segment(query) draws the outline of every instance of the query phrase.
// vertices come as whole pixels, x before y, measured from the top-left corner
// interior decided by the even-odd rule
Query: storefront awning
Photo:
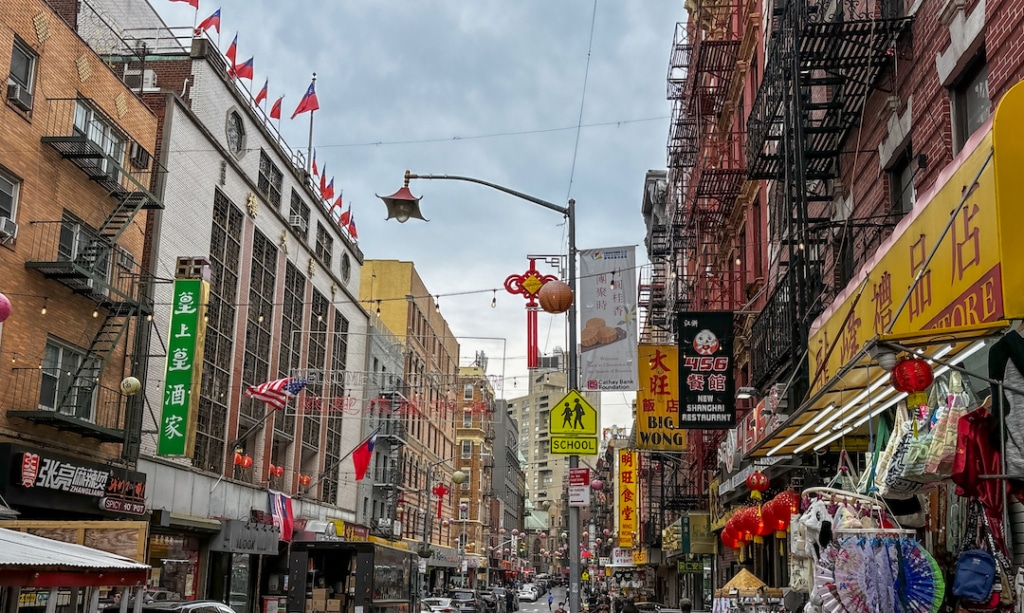
[[[77,544],[65,543],[23,532],[0,528],[0,585],[6,586],[39,587],[70,587],[132,585],[142,585],[147,580],[150,567],[121,556]]]
[[[906,396],[889,386],[889,373],[880,368],[876,358],[880,351],[909,351],[932,361],[937,373],[983,349],[985,340],[1006,331],[1014,320],[1024,318],[1024,278],[1017,266],[1024,258],[1024,243],[1018,236],[1024,220],[1024,207],[1019,206],[1019,195],[1024,188],[1024,144],[1019,137],[1024,116],[1024,85],[1018,84],[1002,98],[992,119],[974,135],[926,192],[920,194],[913,212],[906,216],[811,327],[808,343],[809,395],[786,422],[748,454],[755,457],[805,453],[818,450],[837,440],[866,432],[868,420],[892,407]]]

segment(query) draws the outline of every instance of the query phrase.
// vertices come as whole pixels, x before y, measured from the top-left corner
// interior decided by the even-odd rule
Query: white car
[[[432,613],[454,613],[458,611],[458,606],[453,606],[451,598],[435,597],[430,597],[428,598],[422,598],[421,603]]]
[[[538,592],[532,589],[526,588],[521,588],[518,592],[519,599],[523,601],[536,602],[539,596]]]

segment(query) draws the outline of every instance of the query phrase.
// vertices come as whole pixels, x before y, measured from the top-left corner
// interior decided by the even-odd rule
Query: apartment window
[[[469,512],[468,505],[466,509],[465,509],[463,509],[460,504],[459,513],[459,520],[469,520]],[[460,547],[462,546],[461,539],[467,535],[460,535],[459,540],[460,538]]]
[[[467,428],[472,427],[473,423],[473,415],[471,411],[463,411],[462,427]]]
[[[8,83],[20,86],[23,89],[31,93],[34,85],[35,68],[38,56],[34,53],[28,45],[16,37],[14,41]]]
[[[93,387],[80,378],[75,383],[75,375],[80,372],[91,371],[97,366],[94,358],[91,364],[83,364],[87,354],[80,349],[52,340],[47,341],[43,358],[39,404],[42,409],[56,410],[83,420],[92,421],[94,400]]]
[[[0,170],[0,218],[4,217],[14,219],[16,211],[20,182],[15,180],[4,172]]]
[[[348,283],[350,279],[351,275],[351,259],[348,253],[343,253],[341,260],[341,277],[344,283]]]
[[[265,151],[261,150],[258,181],[257,188],[270,202],[275,208],[279,208],[281,203],[281,194],[283,175],[281,171],[273,162],[270,157]]]
[[[466,458],[471,458],[472,454],[473,445],[472,441],[468,440],[464,440],[460,442],[461,446],[461,457],[465,459]]]
[[[236,111],[232,111],[227,115],[226,126],[226,133],[228,148],[231,153],[237,157],[241,157],[244,154],[246,142],[246,130],[241,116]]]
[[[110,159],[104,158],[94,162],[100,170],[108,175],[111,181],[116,181],[120,180],[119,167],[124,161],[126,138],[104,114],[80,99],[76,104],[74,122],[74,134],[85,137],[99,148]]]
[[[333,239],[326,228],[318,222],[317,227],[315,252],[317,257],[322,261],[327,268],[330,268],[332,260],[333,244]]]
[[[915,191],[913,182],[914,174],[911,149],[909,145],[897,156],[896,160],[887,171],[890,188],[890,194],[893,212],[905,215],[912,211],[915,201]]]
[[[301,235],[304,241],[308,238],[307,232],[308,232],[310,217],[310,207],[302,199],[297,192],[293,189],[291,195],[289,213],[289,225],[297,232]]]
[[[464,385],[464,400],[472,400],[474,396],[474,385],[470,383]]]
[[[987,77],[988,75],[987,66],[984,49],[970,63],[952,89],[954,143],[956,151],[961,150],[972,134],[986,122],[990,115],[991,103],[989,97]]]

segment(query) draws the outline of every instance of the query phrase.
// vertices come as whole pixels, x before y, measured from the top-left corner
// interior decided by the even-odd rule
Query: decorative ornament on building
[[[591,481],[590,485],[593,490],[598,491],[603,490],[604,484],[600,479],[595,479]]]
[[[252,219],[256,219],[258,212],[258,201],[257,197],[254,193],[250,192],[247,197],[246,205],[247,213]]]
[[[307,487],[312,483],[312,479],[310,475],[301,475],[299,478],[299,484],[303,487]]]
[[[287,241],[288,232],[285,230],[283,230],[280,236],[279,241],[279,245],[283,253],[286,255],[288,254]]]
[[[311,257],[308,261],[308,272],[310,279],[315,274],[316,268],[316,264],[315,259]]]
[[[135,377],[130,376],[123,379],[120,385],[121,392],[128,396],[135,396],[141,389],[141,382]]]

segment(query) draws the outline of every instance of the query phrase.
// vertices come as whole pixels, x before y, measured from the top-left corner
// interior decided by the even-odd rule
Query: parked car
[[[449,597],[457,607],[459,613],[485,613],[485,607],[478,597],[476,591],[469,589],[457,589],[449,592]]]
[[[422,598],[421,603],[432,613],[457,613],[458,608],[451,598],[437,597],[431,597],[427,598]]]
[[[513,613],[519,609],[515,592],[510,591],[505,588],[497,586],[492,586],[491,590],[495,595],[499,602],[504,602],[506,613]],[[511,600],[509,599],[509,595],[511,595]]]
[[[488,590],[477,590],[477,598],[484,604],[485,613],[503,613],[504,609],[504,601],[500,602],[494,593]]]
[[[221,602],[217,601],[155,601],[151,603],[144,603],[142,607],[142,613],[236,613],[233,609]],[[103,608],[103,613],[117,613],[120,609],[119,605],[111,605]]]
[[[539,597],[538,591],[524,586],[518,590],[518,596],[521,601],[536,602]]]

